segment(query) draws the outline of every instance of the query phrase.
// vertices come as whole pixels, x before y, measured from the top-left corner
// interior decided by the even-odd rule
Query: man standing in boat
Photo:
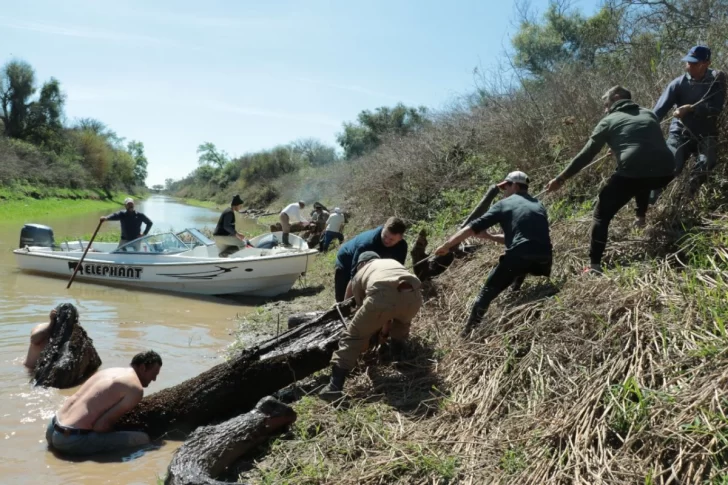
[[[62,407],[50,421],[46,431],[46,439],[50,448],[62,454],[81,456],[105,453],[148,444],[152,441],[146,433],[139,431],[114,431],[114,426],[124,414],[132,410],[142,399],[145,388],[156,379],[161,369],[162,363],[161,357],[152,350],[134,355],[129,368],[109,368],[96,373],[84,383],[76,393],[65,401]]]
[[[247,242],[243,234],[237,232],[235,225],[235,214],[241,210],[244,201],[236,194],[233,198],[230,206],[223,211],[220,217],[213,233],[213,237],[219,250],[219,257],[226,258],[243,248],[247,246]]]
[[[120,221],[121,229],[121,237],[119,242],[119,246],[123,246],[129,242],[135,240],[148,234],[153,224],[151,220],[141,212],[135,211],[134,199],[130,198],[126,198],[124,202],[126,210],[121,210],[110,215],[100,218],[100,222],[111,221]],[[131,248],[135,251],[139,251],[139,245],[137,244]],[[141,226],[143,222],[145,226],[144,232],[141,231]]]

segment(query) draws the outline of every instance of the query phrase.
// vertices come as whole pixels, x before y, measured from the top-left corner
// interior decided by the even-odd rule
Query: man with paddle
[[[121,237],[119,243],[119,247],[125,244],[148,234],[153,224],[151,220],[141,212],[135,211],[134,202],[132,198],[126,198],[124,202],[126,210],[121,210],[110,215],[100,218],[100,224],[106,221],[120,221],[121,227]],[[142,223],[146,224],[144,232],[140,231]],[[139,250],[138,246],[132,248],[136,251]]]
[[[552,261],[552,248],[546,209],[542,203],[528,193],[529,177],[521,171],[515,171],[508,174],[504,181],[497,185],[504,193],[504,197],[492,206],[487,212],[464,227],[434,251],[436,256],[443,256],[466,239],[474,236],[506,245],[506,250],[496,266],[489,274],[472,307],[470,316],[461,334],[463,338],[468,337],[480,324],[490,304],[498,295],[515,282],[520,280],[528,274],[539,276],[550,276]],[[493,235],[486,230],[499,223],[505,234]]]

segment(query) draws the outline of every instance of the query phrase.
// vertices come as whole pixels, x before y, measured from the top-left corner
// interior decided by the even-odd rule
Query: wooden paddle
[[[87,253],[91,246],[100,228],[104,221],[100,220],[98,225],[91,238],[79,262],[74,269],[74,271],[67,285],[67,289],[69,289],[74,280],[75,277],[81,265],[85,258]]]

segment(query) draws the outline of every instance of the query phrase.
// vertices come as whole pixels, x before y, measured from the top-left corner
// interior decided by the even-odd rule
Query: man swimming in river
[[[30,343],[27,355],[24,364],[27,368],[31,370],[35,368],[37,361],[48,342],[54,325],[56,321],[57,310],[54,308],[50,313],[48,323],[43,323],[35,326],[31,332]]]
[[[143,398],[143,389],[156,380],[162,365],[161,357],[152,350],[134,355],[129,368],[111,368],[98,372],[86,381],[74,395],[67,399],[61,408],[49,422],[46,433],[46,439],[50,448],[62,454],[73,455],[90,455],[120,450],[150,443],[150,438],[146,433],[138,431],[113,431],[114,426],[123,415],[134,408]]]

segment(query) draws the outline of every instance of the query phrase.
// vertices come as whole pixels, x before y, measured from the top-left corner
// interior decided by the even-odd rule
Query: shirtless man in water
[[[29,369],[34,369],[38,359],[48,342],[51,334],[52,328],[56,320],[57,311],[54,308],[50,313],[49,322],[40,324],[33,328],[30,339],[30,344],[24,365]]]
[[[129,368],[111,368],[98,372],[86,381],[77,392],[66,401],[47,426],[46,437],[49,447],[63,454],[74,455],[87,455],[108,452],[147,444],[151,441],[147,433],[136,431],[113,431],[115,423],[126,413],[135,407],[143,398],[143,389],[156,380],[162,365],[161,357],[153,350],[134,355]]]

